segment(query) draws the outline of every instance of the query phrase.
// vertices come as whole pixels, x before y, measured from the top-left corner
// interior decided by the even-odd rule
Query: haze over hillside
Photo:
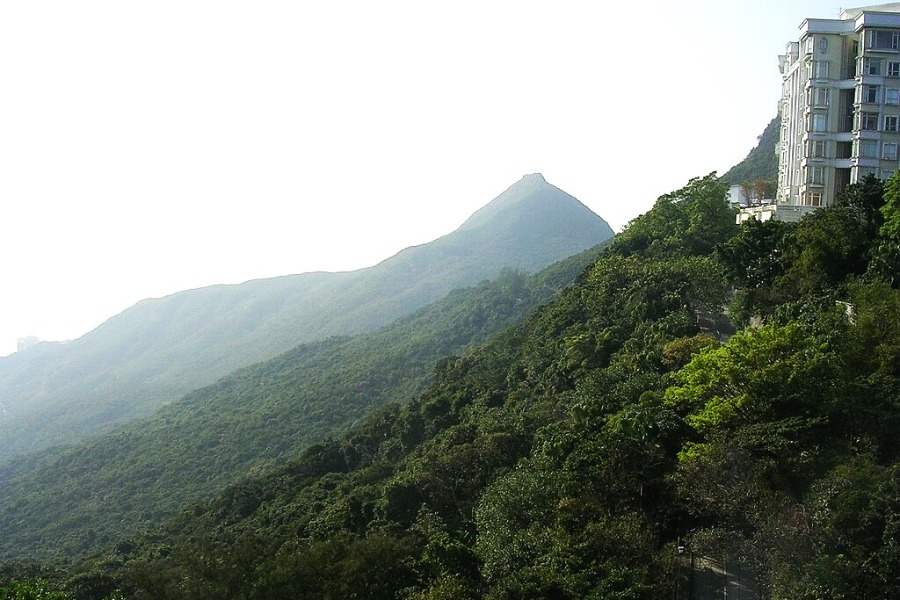
[[[45,344],[0,360],[0,456],[6,457],[77,438],[117,422],[150,413],[165,402],[211,382],[240,367],[276,355],[303,342],[372,330],[446,295],[450,290],[479,282],[509,268],[532,272],[612,237],[609,225],[570,195],[547,183],[539,173],[523,177],[453,232],[430,243],[406,249],[373,267],[345,273],[309,273],[187,291],[159,299],[146,300],[110,319],[90,333],[68,344]]]
[[[408,599],[479,598],[773,598],[894,598],[900,585],[897,543],[900,508],[900,290],[896,288],[897,257],[884,253],[900,239],[900,200],[892,194],[882,220],[868,220],[858,200],[879,198],[884,185],[874,178],[852,186],[851,204],[828,206],[796,223],[752,220],[738,226],[723,183],[713,172],[662,198],[609,244],[531,277],[512,273],[450,296],[375,333],[306,345],[198,391],[147,419],[62,452],[47,452],[44,466],[23,474],[20,460],[0,468],[0,560],[71,560],[58,571],[0,563],[13,576],[55,576],[54,586],[85,600],[181,600],[333,598]],[[398,400],[299,452],[305,441],[292,436],[379,398]],[[198,492],[226,470],[235,482],[210,500],[183,506],[185,488]],[[581,274],[552,301],[538,300],[548,291],[574,271]],[[420,396],[422,366],[447,351]],[[288,461],[270,470],[281,445],[291,448]],[[492,337],[489,331],[509,319],[518,323]],[[480,339],[486,342],[454,352],[451,346]],[[158,517],[179,515],[157,527]]]
[[[555,299],[602,251],[597,246],[528,276],[508,271],[495,278],[472,287],[453,291],[442,299],[373,332],[303,344],[272,359],[239,370],[206,387],[194,391],[145,418],[136,419],[63,450],[32,453],[0,466],[0,561],[12,559],[43,560],[72,556],[99,543],[139,533],[150,525],[178,515],[188,503],[212,496],[251,472],[262,472],[300,455],[310,445],[346,431],[351,424],[391,401],[402,405],[418,396],[431,380],[435,363],[483,341],[522,319],[537,306]],[[51,537],[60,541],[50,547],[42,542]]]

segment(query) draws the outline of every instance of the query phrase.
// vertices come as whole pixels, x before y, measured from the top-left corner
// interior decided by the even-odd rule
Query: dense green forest
[[[726,185],[712,173],[660,198],[650,212],[634,220],[560,297],[485,343],[438,362],[429,388],[411,402],[389,404],[345,433],[309,447],[297,459],[266,473],[250,475],[210,501],[194,504],[165,526],[86,553],[62,572],[10,564],[9,579],[50,582],[68,598],[100,598],[115,593],[134,599],[302,598],[505,599],[570,598],[671,599],[684,587],[686,553],[742,565],[762,598],[894,598],[900,590],[900,240],[900,178],[851,185],[839,201],[796,224],[751,221],[739,228],[725,199]],[[736,331],[724,326],[726,308]]]
[[[209,497],[249,473],[258,473],[297,456],[304,448],[342,430],[383,404],[408,401],[418,396],[429,383],[435,361],[486,339],[522,319],[538,305],[550,301],[597,257],[599,248],[577,254],[532,276],[512,271],[473,287],[455,291],[443,299],[378,331],[349,338],[339,337],[300,346],[276,358],[241,370],[164,408],[152,417],[141,419],[73,447],[22,458],[0,468],[0,532],[0,560],[21,557],[44,560],[64,558],[124,535],[136,534],[177,515],[186,504]]]

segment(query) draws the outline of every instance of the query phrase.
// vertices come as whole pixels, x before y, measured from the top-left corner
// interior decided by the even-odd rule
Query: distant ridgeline
[[[158,448],[131,432],[46,458],[43,479],[28,481],[30,470],[7,468],[1,498],[0,551],[22,562],[85,550],[61,571],[7,565],[0,572],[50,580],[48,585],[83,600],[98,600],[118,589],[123,599],[188,599],[370,598],[374,599],[663,598],[704,596],[786,599],[895,598],[900,585],[900,289],[900,187],[873,179],[851,185],[841,201],[795,223],[750,221],[738,227],[725,196],[727,184],[711,174],[659,198],[652,210],[632,221],[569,286],[550,302],[536,301],[537,279],[512,276],[460,293],[458,305],[436,305],[383,331],[301,347],[273,362],[244,370],[163,410],[147,428],[157,434],[184,426],[184,438],[167,438]],[[252,437],[279,424],[268,395],[297,399],[302,413],[326,419],[330,410],[312,402],[316,390],[335,390],[340,405],[355,404],[357,385],[398,400],[373,411],[345,431],[300,450],[286,449],[286,463],[271,469],[264,463],[210,499],[187,507],[168,523],[138,535],[144,490],[168,480],[198,455],[257,453]],[[399,375],[421,354],[427,362],[450,347],[424,352],[458,327],[484,342],[437,361],[429,384]],[[536,306],[524,320],[492,336],[478,323],[505,321],[520,298]],[[109,459],[132,441],[169,459],[155,464],[131,453],[113,469]],[[725,342],[702,332],[703,322],[722,319],[725,304],[736,331]],[[226,439],[240,421],[247,441],[232,446]],[[131,492],[103,506],[125,480]],[[85,510],[93,501],[102,506],[102,517]],[[81,484],[93,469],[92,485]]]
[[[275,358],[241,369],[160,409],[155,414],[112,429],[65,450],[34,453],[0,467],[0,559],[62,559],[128,535],[135,535],[180,513],[188,503],[207,498],[250,473],[261,472],[299,456],[308,446],[349,429],[350,425],[388,402],[407,402],[419,396],[430,383],[435,362],[488,338],[522,319],[539,304],[550,301],[594,260],[600,249],[582,252],[531,276],[510,271],[474,287],[454,291],[445,298],[376,331],[301,345]]]
[[[79,339],[66,344],[42,344],[0,360],[0,403],[5,411],[0,419],[0,460],[53,445],[70,442],[138,416],[145,415],[189,391],[211,383],[238,368],[275,356],[300,343],[373,330],[441,298],[454,289],[472,285],[510,269],[531,273],[609,239],[613,233],[607,223],[574,198],[546,182],[540,174],[526,176],[480,210],[455,231],[433,242],[407,249],[373,267],[351,272],[302,274],[198,289],[140,302]]]

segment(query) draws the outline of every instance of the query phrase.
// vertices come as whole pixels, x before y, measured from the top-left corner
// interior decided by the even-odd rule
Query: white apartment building
[[[845,10],[838,19],[806,19],[800,26],[800,40],[787,45],[785,54],[778,57],[784,86],[778,110],[781,120],[778,184],[775,203],[769,216],[785,220],[795,220],[819,207],[828,205],[847,185],[862,180],[868,173],[887,180],[898,168],[900,137],[900,2]]]

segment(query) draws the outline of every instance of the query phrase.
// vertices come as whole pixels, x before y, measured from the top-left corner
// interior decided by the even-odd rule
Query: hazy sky
[[[14,351],[17,336],[74,339],[139,300],[206,285],[317,270],[348,270],[372,265],[407,246],[427,242],[450,231],[526,173],[537,172],[593,209],[618,231],[662,194],[680,188],[690,177],[728,169],[745,156],[775,112],[781,86],[776,60],[805,17],[836,18],[840,4],[821,0],[697,0],[636,2],[346,1],[341,2],[53,1],[0,2],[0,242],[0,356]]]

